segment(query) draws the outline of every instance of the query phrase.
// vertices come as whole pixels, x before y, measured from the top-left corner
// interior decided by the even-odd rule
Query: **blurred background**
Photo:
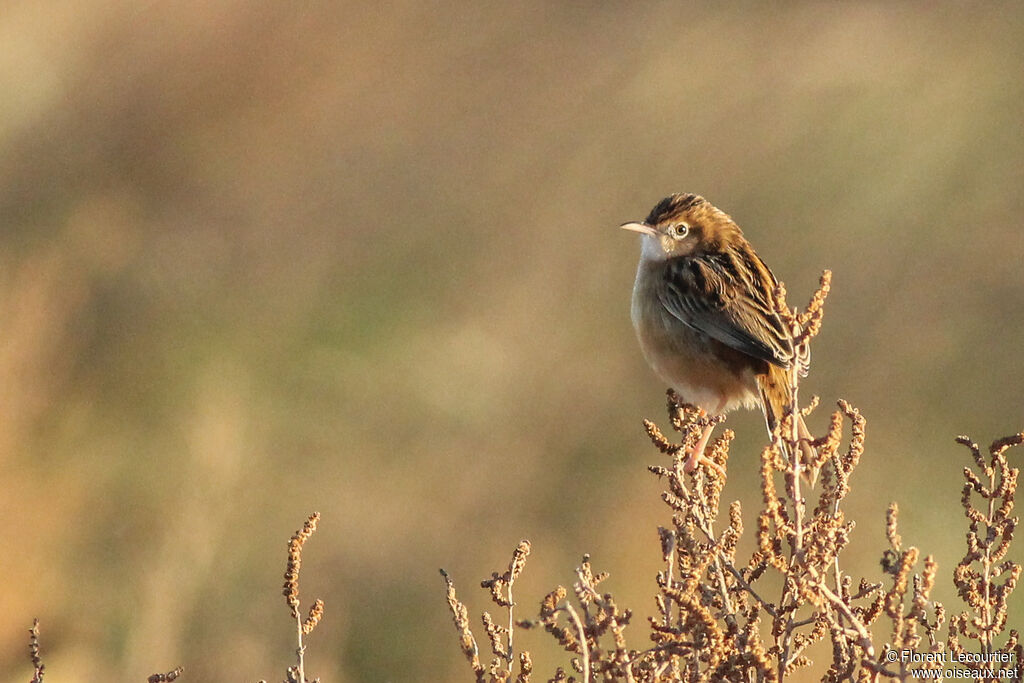
[[[673,191],[699,192],[731,214],[802,306],[824,268],[834,270],[834,288],[803,395],[820,394],[825,405],[809,422],[821,431],[836,398],[850,399],[868,418],[868,448],[847,507],[857,526],[846,567],[874,578],[884,544],[884,508],[899,500],[904,541],[935,554],[941,565],[940,599],[960,610],[949,576],[964,546],[959,491],[966,451],[952,441],[963,432],[983,443],[1024,428],[1022,339],[1024,171],[1024,8],[1019,4],[864,3],[706,7],[682,4],[518,3],[123,3],[71,0],[6,3],[0,22],[0,512],[0,680],[28,680],[27,628],[40,617],[44,660],[53,680],[136,680],[184,664],[186,681],[280,679],[293,657],[294,630],[280,592],[287,539],[315,509],[324,519],[306,549],[301,595],[326,600],[326,617],[308,642],[307,671],[325,681],[467,681],[437,569],[446,567],[475,617],[489,605],[478,581],[503,568],[521,537],[535,548],[516,591],[524,617],[556,583],[570,584],[582,552],[613,574],[605,586],[637,613],[631,646],[643,647],[659,560],[656,526],[670,519],[645,465],[660,461],[641,430],[643,416],[665,423],[663,388],[641,358],[628,317],[638,240],[616,228]],[[743,500],[752,531],[763,424],[759,413],[730,415],[736,436],[726,498]],[[561,659],[549,635],[520,634],[545,679]],[[1024,623],[1021,594],[1009,625]]]

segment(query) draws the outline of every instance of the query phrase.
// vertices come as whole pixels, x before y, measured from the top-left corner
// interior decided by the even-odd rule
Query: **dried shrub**
[[[804,311],[789,308],[782,284],[775,292],[777,313],[793,332],[798,361],[790,374],[790,408],[760,456],[761,508],[754,517],[756,548],[746,559],[736,555],[745,527],[739,501],[721,506],[733,433],[724,429],[696,470],[685,472],[686,454],[708,425],[722,421],[685,404],[669,390],[668,417],[676,438],[671,438],[649,419],[643,422],[650,441],[668,462],[648,468],[666,485],[661,497],[671,512],[671,523],[657,528],[664,567],[656,577],[656,614],[647,621],[647,648],[628,648],[625,633],[633,614],[597,587],[608,575],[596,572],[585,555],[571,592],[561,585],[543,598],[537,620],[516,622],[521,627],[541,626],[570,656],[568,670],[560,667],[548,681],[745,681],[780,681],[814,674],[826,682],[895,680],[908,681],[946,667],[971,668],[977,680],[994,680],[1002,661],[1011,668],[1024,658],[1017,630],[1006,631],[1007,601],[1020,576],[1021,566],[1005,559],[1018,519],[1011,516],[1018,471],[1008,465],[1004,451],[1024,441],[1022,433],[992,443],[986,456],[964,436],[957,440],[969,447],[976,468],[964,467],[963,509],[968,520],[967,553],[954,571],[954,582],[967,609],[949,618],[947,638],[940,637],[947,618],[945,607],[931,598],[939,568],[934,558],[904,545],[898,531],[898,507],[894,502],[888,509],[881,578],[852,577],[841,562],[855,524],[842,509],[865,448],[865,418],[851,405],[840,399],[824,434],[810,442],[814,449],[801,449],[794,414],[809,415],[819,404],[815,396],[804,409],[798,403],[799,382],[809,366],[810,343],[820,330],[832,276],[827,271]],[[500,588],[505,573],[485,583],[497,605],[509,607],[509,627],[498,627],[486,613],[483,619],[494,657],[488,669],[481,664],[464,605],[458,601],[447,575],[448,597],[464,653],[478,681],[508,681],[512,675],[511,598],[504,602]],[[832,659],[812,662],[807,648],[825,642]],[[964,647],[965,640],[976,641],[977,652]],[[529,680],[530,671],[524,668],[518,680]]]
[[[459,634],[460,647],[478,682],[505,683],[511,680],[516,659],[514,652],[514,632],[515,628],[513,590],[514,583],[525,567],[526,560],[531,550],[531,543],[526,539],[519,543],[505,572],[501,573],[494,572],[491,577],[481,583],[481,587],[487,589],[495,605],[507,611],[507,626],[498,625],[488,611],[482,614],[482,622],[489,641],[493,657],[487,668],[481,663],[477,642],[469,625],[468,609],[457,597],[453,580],[444,569],[439,570],[446,584],[446,595],[456,629]],[[515,680],[519,683],[529,683],[533,667],[529,652],[524,651],[518,657],[519,673]]]

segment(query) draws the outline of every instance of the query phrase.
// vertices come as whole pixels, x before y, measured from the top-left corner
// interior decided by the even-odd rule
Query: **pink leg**
[[[706,427],[697,443],[692,450],[690,450],[689,455],[684,465],[684,472],[691,472],[695,470],[701,460],[713,465],[718,469],[716,464],[706,458],[704,454],[706,447],[709,442],[714,429],[714,423]]]

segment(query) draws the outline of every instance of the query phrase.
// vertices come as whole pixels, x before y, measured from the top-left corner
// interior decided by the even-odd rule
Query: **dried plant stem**
[[[877,663],[871,634],[840,596],[827,587],[824,581],[820,581],[817,587],[820,592],[846,619],[857,634],[858,643],[866,655],[866,660],[873,664],[870,681],[877,681],[879,673],[888,676],[897,676],[890,672],[883,672],[881,667]]]
[[[735,579],[740,587],[753,597],[770,616],[775,617],[776,613],[773,605],[760,596],[735,567],[732,562],[721,549],[719,539],[715,537],[711,528],[707,528],[702,524],[696,525],[712,545],[716,547],[715,564],[720,579],[719,584],[722,596],[728,610],[734,612],[728,597],[728,592],[724,582],[723,570],[728,571]],[[671,597],[666,597],[666,605],[670,606]],[[671,564],[669,570],[671,573]]]
[[[786,672],[798,655],[793,649],[793,637],[797,627],[794,617],[796,609],[787,609],[790,604],[795,606],[799,604],[799,595],[794,595],[795,583],[804,558],[803,545],[805,507],[801,491],[801,460],[798,445],[798,417],[799,413],[797,387],[798,375],[795,366],[789,374],[790,382],[790,431],[788,444],[782,438],[778,444],[781,452],[789,456],[789,468],[785,475],[787,486],[793,509],[793,531],[790,543],[791,549],[787,572],[783,582],[778,607],[786,614],[784,627],[777,638],[777,645],[781,653],[778,660],[778,680],[784,680]]]
[[[566,601],[562,608],[568,613],[577,630],[580,646],[582,660],[583,676],[584,683],[590,683],[590,651],[584,627],[577,612],[569,601]]]
[[[715,567],[719,591],[726,609],[730,613],[735,613],[725,580],[723,565],[729,563],[728,558],[723,557],[720,541],[714,534],[713,523],[702,515],[694,515],[698,520],[700,530],[716,549],[713,561]],[[695,488],[703,507],[708,505],[705,493],[704,482],[699,479]],[[707,476],[702,473],[699,477]]]
[[[671,547],[665,555],[666,565],[666,586],[673,586],[673,575],[675,560],[675,536],[674,532],[666,532],[671,534]],[[672,607],[672,596],[670,594],[665,596],[665,612],[663,618],[663,622],[666,627],[670,626]],[[628,670],[631,675],[631,665]]]
[[[994,650],[992,628],[992,602],[991,598],[992,578],[992,545],[985,543],[983,549],[982,562],[984,599],[983,628],[978,630],[981,637],[982,652],[988,655]],[[996,496],[991,496],[988,500],[988,514],[986,518],[989,525],[994,518],[996,510]],[[989,483],[988,491],[996,491],[996,467],[989,467],[988,472]]]
[[[755,599],[764,610],[773,618],[777,616],[775,606],[761,597],[739,572],[731,562],[725,564],[727,570],[731,573],[736,580],[739,586]]]
[[[795,367],[790,373],[791,410],[792,414],[789,446],[792,474],[792,490],[791,494],[793,499],[795,532],[793,554],[793,558],[798,562],[803,560],[803,526],[805,511],[805,504],[801,494],[801,486],[802,466],[799,447],[799,435],[798,428],[799,420],[797,371]]]
[[[514,647],[513,643],[514,629],[514,623],[513,612],[515,603],[514,603],[512,590],[514,582],[514,578],[507,583],[508,616],[507,639],[507,659],[509,663],[510,671],[514,660]]]
[[[297,647],[296,651],[298,679],[300,683],[305,683],[306,681],[304,670],[304,660],[305,646],[303,642],[303,632],[301,615],[295,611],[295,617],[297,628]]]

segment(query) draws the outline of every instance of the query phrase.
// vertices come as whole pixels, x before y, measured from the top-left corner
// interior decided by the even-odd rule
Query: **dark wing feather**
[[[777,283],[771,273],[755,254],[744,255],[721,253],[680,257],[669,261],[658,289],[659,300],[666,310],[683,323],[745,354],[785,368],[789,368],[793,355],[792,339],[774,310],[770,296]]]

